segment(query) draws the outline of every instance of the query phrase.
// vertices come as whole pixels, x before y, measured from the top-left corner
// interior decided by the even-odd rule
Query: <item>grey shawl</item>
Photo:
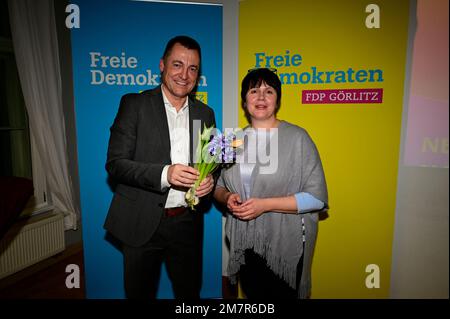
[[[231,214],[227,214],[225,229],[227,237],[230,243],[230,252],[227,272],[234,281],[241,265],[245,263],[244,250],[250,248],[265,259],[271,270],[285,280],[294,290],[296,286],[296,271],[300,257],[304,254],[304,261],[298,297],[305,298],[310,294],[311,284],[311,268],[313,252],[316,240],[318,227],[318,216],[317,212],[301,214],[291,214],[267,212],[250,221],[243,221],[236,218]],[[323,202],[328,208],[327,188],[321,161],[316,147],[306,131],[302,128],[281,120],[277,132],[271,137],[278,140],[278,166],[275,172],[270,174],[263,174],[264,165],[257,161],[252,177],[251,197],[263,198],[288,196],[300,192],[307,192]],[[230,168],[222,170],[218,185],[226,188],[232,192],[239,193],[242,199],[246,201],[245,195],[241,181],[239,164],[234,164]],[[304,253],[302,240],[302,216],[304,219],[306,236]]]

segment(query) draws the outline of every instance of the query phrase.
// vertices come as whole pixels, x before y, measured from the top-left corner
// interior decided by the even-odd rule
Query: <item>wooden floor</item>
[[[78,244],[67,248],[64,252],[49,258],[39,263],[0,280],[0,299],[85,299],[83,259],[82,245]],[[72,273],[66,273],[66,266],[70,264],[74,264],[79,266],[80,272],[80,288],[75,288],[69,289],[66,285],[66,278]]]
[[[67,248],[64,252],[49,258],[39,263],[0,280],[0,299],[85,299],[85,292],[82,243]],[[80,288],[74,288],[70,289],[66,287],[66,279],[70,274],[66,272],[66,265],[73,264],[80,266]],[[231,285],[229,281],[226,277],[222,277],[222,288],[223,298],[228,299],[237,299],[237,285]]]

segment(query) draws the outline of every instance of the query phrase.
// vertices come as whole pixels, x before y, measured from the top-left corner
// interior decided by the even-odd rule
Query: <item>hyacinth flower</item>
[[[185,198],[190,209],[195,210],[195,206],[199,203],[200,200],[196,194],[196,191],[200,184],[208,175],[213,173],[218,167],[226,165],[230,165],[236,161],[236,153],[235,148],[241,146],[242,142],[236,139],[236,135],[232,133],[226,135],[215,129],[215,135],[211,135],[214,127],[207,128],[205,125],[203,131],[199,136],[196,152],[196,157],[197,161],[194,166],[200,173],[199,177],[195,183],[187,192]]]

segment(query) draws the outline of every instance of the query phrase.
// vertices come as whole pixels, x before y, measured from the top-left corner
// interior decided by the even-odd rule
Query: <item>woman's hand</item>
[[[228,209],[232,212],[239,207],[242,203],[242,201],[239,194],[235,193],[229,193],[229,194],[226,201],[226,205]]]
[[[266,211],[267,211],[265,203],[265,199],[255,198],[251,198],[246,201],[243,204],[239,205],[232,210],[230,209],[232,211],[233,215],[240,219],[245,220],[251,220],[256,218],[262,214]]]

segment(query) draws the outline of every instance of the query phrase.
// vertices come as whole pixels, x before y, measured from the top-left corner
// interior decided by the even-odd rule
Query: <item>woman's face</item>
[[[262,82],[260,87],[254,88],[249,89],[246,95],[246,106],[249,114],[252,120],[262,121],[267,120],[271,120],[275,118],[275,112],[277,105],[277,92],[273,87],[269,86],[264,82]]]

